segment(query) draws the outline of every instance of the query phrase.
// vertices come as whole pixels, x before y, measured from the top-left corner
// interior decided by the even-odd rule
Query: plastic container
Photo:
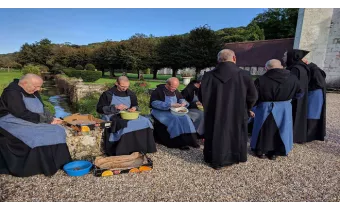
[[[92,167],[92,163],[88,161],[85,161],[81,160],[79,161],[74,161],[67,164],[63,166],[64,171],[70,176],[81,176],[85,175],[89,173]]]

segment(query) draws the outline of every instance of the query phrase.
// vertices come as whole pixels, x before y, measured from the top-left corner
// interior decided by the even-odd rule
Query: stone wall
[[[340,9],[336,8],[336,9],[314,9],[300,9],[298,19],[294,44],[294,49],[302,49],[311,51],[306,57],[308,61],[312,62],[316,64],[325,71],[327,75],[326,80],[328,86],[339,88],[340,86]]]
[[[88,94],[93,93],[99,93],[99,94],[103,93],[106,89],[105,85],[95,84],[87,84],[83,83],[82,79],[70,78],[67,77],[63,75],[58,75],[56,76],[55,77],[55,81],[56,85],[60,92],[68,95],[71,102],[73,103],[77,103],[81,99],[87,96]]]

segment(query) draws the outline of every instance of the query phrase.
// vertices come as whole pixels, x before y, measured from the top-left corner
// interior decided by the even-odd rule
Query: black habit
[[[301,100],[294,100],[292,104],[293,120],[294,127],[293,128],[293,135],[294,143],[303,143],[307,142],[307,122],[308,100],[308,86],[310,78],[310,71],[308,66],[302,60],[303,57],[308,54],[308,51],[298,50],[294,50],[287,53],[287,70],[289,70],[296,75],[300,82],[300,86],[302,90],[305,93]]]
[[[263,102],[271,102],[286,101],[297,98],[301,97],[303,94],[297,77],[287,70],[279,69],[271,69],[263,75],[257,79],[256,79],[254,83],[258,93],[258,100],[256,104]],[[255,152],[258,154],[277,155],[285,155],[285,148],[280,135],[279,130],[277,126],[272,113],[271,112],[264,122],[258,136],[256,146]]]
[[[162,124],[159,120],[152,116],[154,121],[154,137],[156,142],[170,148],[185,148],[188,146],[196,147],[196,148],[200,146],[197,143],[197,135],[192,133],[184,134],[182,134],[176,137],[171,139],[168,131],[166,125]],[[156,89],[152,92],[150,99],[150,108],[153,108],[151,104],[154,101],[165,101],[165,96],[176,96],[177,100],[184,99],[181,93],[177,90],[174,92],[169,91],[165,86],[164,84],[160,84],[162,85],[158,85]]]
[[[318,89],[322,89],[323,95],[323,99],[324,103],[323,103],[321,115],[319,120],[315,119],[309,119],[307,120],[308,128],[307,137],[307,141],[319,140],[324,141],[324,137],[326,136],[326,80],[325,82],[326,75],[324,71],[319,68],[316,64],[312,63],[311,62],[308,66],[310,70],[310,80],[308,89],[309,91],[313,91]]]
[[[129,121],[121,119],[119,112],[115,107],[115,105],[111,105],[111,101],[113,96],[114,95],[118,97],[130,97],[131,102],[131,106],[128,108],[134,107],[138,107],[137,95],[130,90],[122,91],[118,91],[117,86],[115,86],[110,89],[104,92],[100,97],[97,106],[97,112],[101,114],[109,115],[113,115],[110,119],[112,123],[111,128],[106,128],[104,131],[104,136],[103,145],[105,153],[109,156],[128,155],[134,152],[152,153],[157,151],[156,146],[154,141],[153,132],[151,128],[147,128],[123,134],[119,140],[120,141],[110,142],[109,140],[110,134],[126,127],[128,122]]]
[[[204,74],[199,93],[199,98],[204,107],[205,132],[204,153],[204,158],[207,163],[210,163],[213,168],[217,168],[236,163],[247,161],[247,130],[248,112],[253,106],[257,99],[257,93],[253,81],[248,72],[241,69],[231,62],[224,62],[218,64],[215,69]]]
[[[10,174],[15,176],[24,177],[40,174],[43,174],[49,176],[53,175],[67,163],[71,161],[71,157],[68,148],[66,144],[60,144],[36,147],[32,149],[22,141],[0,127],[0,174]],[[29,94],[21,87],[18,84],[19,80],[15,79],[3,92],[0,99],[0,117],[10,114],[18,118],[34,123],[49,123],[53,120],[53,116],[45,110],[45,114],[40,114],[34,113],[26,109],[26,107],[23,101],[23,95],[26,97],[30,97],[34,98],[35,96],[41,100],[39,93]]]

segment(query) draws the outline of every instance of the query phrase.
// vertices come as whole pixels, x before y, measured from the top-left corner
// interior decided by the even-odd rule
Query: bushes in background
[[[30,73],[36,74],[39,75],[41,74],[40,69],[40,67],[39,66],[35,66],[35,65],[30,64],[25,66],[24,67],[22,70],[23,75]]]
[[[101,78],[102,74],[102,72],[98,71],[90,71],[80,70],[76,70],[69,68],[61,70],[69,77],[71,77],[82,78],[84,82],[94,82]]]
[[[86,64],[85,69],[86,70],[91,71],[95,71],[96,69],[94,65],[92,64]]]
[[[84,70],[83,66],[79,65],[78,65],[74,68],[77,70]]]

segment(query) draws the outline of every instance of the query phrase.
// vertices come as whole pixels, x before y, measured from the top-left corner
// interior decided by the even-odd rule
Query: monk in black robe
[[[201,85],[201,90],[199,94],[199,98],[204,107],[204,125],[205,131],[204,135],[205,139],[204,144],[204,160],[216,169],[236,163],[247,161],[247,145],[248,135],[247,124],[250,111],[257,99],[257,93],[253,81],[248,72],[241,69],[236,66],[236,58],[235,53],[231,50],[225,49],[218,53],[218,66],[213,70],[204,74]]]
[[[250,146],[259,158],[266,158],[266,155],[270,160],[275,160],[277,155],[287,155],[293,147],[293,135],[292,112],[291,100],[297,98],[301,98],[303,94],[299,84],[299,79],[289,71],[284,69],[279,60],[274,59],[267,62],[265,67],[267,72],[263,75],[254,81],[258,94],[258,100],[256,104],[254,124]]]
[[[316,140],[324,141],[324,138],[326,134],[326,83],[325,79],[327,74],[315,64],[311,62],[309,65],[307,60],[304,60],[308,66],[310,70],[310,80],[308,88],[308,106],[307,129],[307,142],[311,141]]]
[[[154,120],[154,134],[155,140],[159,143],[164,145],[170,148],[178,148],[182,150],[186,150],[190,149],[189,146],[196,148],[198,148],[196,131],[193,123],[188,115],[178,116],[170,112],[171,108],[188,107],[189,103],[185,100],[181,94],[177,89],[179,85],[179,80],[174,77],[168,79],[166,84],[158,85],[156,89],[152,92],[150,100],[150,106],[152,109],[151,114]]]
[[[310,71],[308,66],[302,60],[310,51],[299,50],[295,49],[284,54],[283,60],[286,64],[286,69],[291,71],[292,73],[296,75],[300,82],[300,86],[303,92],[306,93],[308,92],[308,88],[310,77]],[[292,102],[293,108],[293,125],[294,123],[293,137],[294,143],[303,143],[307,142],[307,121],[308,99],[308,94],[304,94],[301,100],[295,100]]]
[[[27,74],[20,79],[16,79],[5,88],[0,99],[0,174],[10,174],[15,176],[24,177],[40,174],[50,176],[54,174],[66,164],[72,160],[66,142],[66,133],[64,128],[60,125],[62,121],[56,118],[45,108],[39,93],[43,82],[40,76],[33,74]]]
[[[136,94],[129,89],[130,82],[126,76],[122,76],[117,79],[115,86],[103,93],[100,97],[97,107],[97,112],[102,114],[102,119],[109,121],[111,121],[111,127],[105,129],[104,136],[104,149],[106,154],[110,156],[123,155],[128,155],[134,152],[151,153],[156,152],[156,147],[153,136],[153,127],[151,121],[147,118],[140,115],[136,120],[126,120],[121,118],[120,111],[126,110],[130,112],[138,111],[138,103]]]
[[[203,131],[199,131],[199,127],[200,129],[202,127],[204,112],[200,109],[197,107],[202,105],[198,98],[198,94],[201,83],[202,78],[201,74],[197,79],[190,82],[181,92],[182,95],[185,100],[190,104],[188,108],[190,110],[188,114],[189,116],[193,122],[196,130],[198,134],[199,138],[203,138]]]

